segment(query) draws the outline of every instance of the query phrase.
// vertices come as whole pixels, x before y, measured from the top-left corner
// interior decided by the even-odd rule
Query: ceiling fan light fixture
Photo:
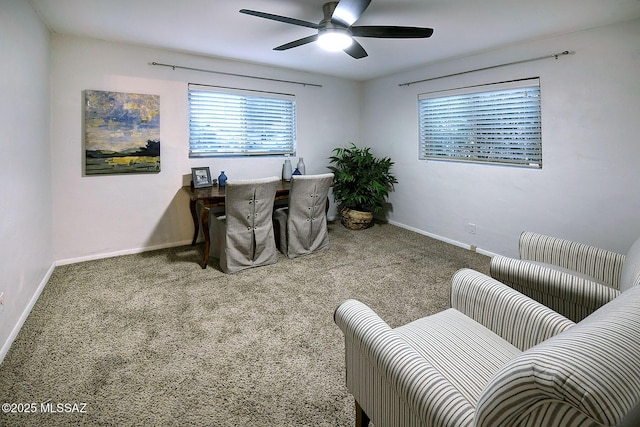
[[[317,41],[321,48],[330,51],[338,51],[343,50],[349,47],[352,43],[352,39],[351,35],[347,30],[341,29],[327,29],[319,34]]]

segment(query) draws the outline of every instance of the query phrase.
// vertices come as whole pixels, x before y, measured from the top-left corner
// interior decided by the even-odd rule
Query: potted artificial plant
[[[352,143],[350,147],[340,147],[333,150],[334,155],[329,158],[330,162],[329,168],[334,174],[333,196],[342,217],[342,222],[345,227],[356,230],[366,228],[371,224],[374,213],[378,213],[383,210],[389,191],[393,190],[393,185],[398,182],[391,172],[391,168],[394,163],[388,158],[377,158],[371,154],[369,147],[359,148]]]

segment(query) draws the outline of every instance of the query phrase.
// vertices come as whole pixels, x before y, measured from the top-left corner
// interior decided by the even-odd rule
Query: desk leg
[[[197,202],[194,200],[190,200],[190,209],[194,225],[194,235],[192,241],[192,246],[195,246],[198,237],[199,231],[199,223],[198,223],[196,207]]]
[[[202,269],[206,269],[209,257],[210,249],[210,242],[209,223],[209,219],[210,209],[205,206],[201,214],[201,223],[204,236],[204,252],[203,259],[201,265]]]

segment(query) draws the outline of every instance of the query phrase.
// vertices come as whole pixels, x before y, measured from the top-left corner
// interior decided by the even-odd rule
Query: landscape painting
[[[159,96],[154,95],[85,90],[85,143],[86,175],[137,173],[160,173],[160,111]]]

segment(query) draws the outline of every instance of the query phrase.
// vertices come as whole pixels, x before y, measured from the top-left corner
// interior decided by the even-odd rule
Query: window
[[[542,168],[540,89],[539,79],[536,78],[419,95],[419,119],[420,159],[429,160],[442,160],[489,163]]]
[[[252,92],[189,84],[188,92],[189,102],[189,125],[190,139],[189,157],[202,157],[252,155],[279,155],[286,154],[295,155],[296,145],[296,118],[295,99],[293,95],[288,95],[260,92],[260,97]]]

